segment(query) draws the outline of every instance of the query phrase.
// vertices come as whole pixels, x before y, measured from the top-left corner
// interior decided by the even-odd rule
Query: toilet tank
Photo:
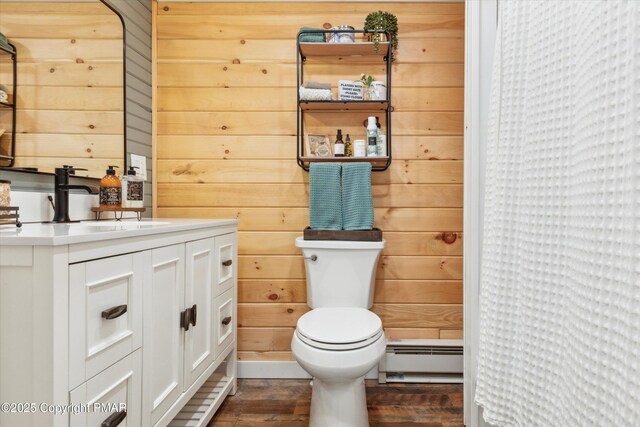
[[[301,249],[305,260],[307,291],[307,302],[310,308],[331,307],[359,307],[368,309],[372,306],[375,286],[375,277],[377,262],[380,254],[385,245],[384,240],[380,242],[367,242],[308,240],[298,237],[295,245]]]

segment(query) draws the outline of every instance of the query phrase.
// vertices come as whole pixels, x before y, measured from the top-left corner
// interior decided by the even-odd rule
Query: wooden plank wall
[[[122,166],[124,153],[123,136],[123,76],[122,25],[118,17],[104,5],[96,1],[83,3],[71,2],[1,2],[0,30],[15,44],[18,51],[18,67],[16,159],[15,167],[38,167],[40,171],[52,172],[55,167],[66,164],[87,168],[89,172],[77,174],[102,178],[106,164]],[[0,79],[3,83],[11,78],[6,60],[0,69]],[[9,140],[3,137],[3,146]],[[2,120],[9,116],[5,112]]]
[[[361,27],[368,12],[381,9],[398,15],[400,32],[398,59],[393,66],[393,163],[387,172],[373,174],[375,225],[381,228],[388,243],[379,262],[374,311],[381,316],[388,336],[399,338],[462,338],[462,267],[464,3],[273,3],[159,3],[156,18],[157,52],[157,216],[170,217],[238,218],[240,222],[239,247],[239,358],[246,360],[290,360],[290,341],[298,317],[307,311],[304,264],[294,240],[308,224],[308,174],[296,166],[295,36],[300,26],[349,25]],[[336,83],[339,78],[357,79],[361,72],[382,76],[384,64],[337,65],[316,64],[307,79]],[[366,114],[342,113],[310,118],[316,130],[332,135],[338,127],[360,133]]]
[[[144,216],[152,216],[152,68],[152,0],[106,0],[110,5],[120,12],[125,22],[127,48],[126,53],[126,91],[127,159],[130,159],[130,153],[147,157],[147,180],[145,184],[145,198],[144,205],[147,209]]]

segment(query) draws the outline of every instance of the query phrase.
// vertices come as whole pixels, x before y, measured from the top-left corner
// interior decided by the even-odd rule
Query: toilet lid
[[[327,307],[314,309],[304,315],[298,320],[296,332],[299,338],[309,344],[319,348],[336,349],[351,349],[365,346],[377,340],[382,333],[382,323],[379,317],[371,311],[362,308],[344,307]]]

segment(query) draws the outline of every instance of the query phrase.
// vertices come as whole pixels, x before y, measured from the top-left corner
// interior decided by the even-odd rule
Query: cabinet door
[[[69,330],[70,338],[69,349],[70,365],[69,376],[70,388],[76,387],[141,346],[142,342],[142,302],[141,295],[145,270],[145,253],[135,253],[75,264],[69,267],[70,298],[69,311]]]
[[[215,280],[218,268],[216,257],[214,238],[203,239],[186,243],[186,257],[185,308],[195,308],[195,326],[190,326],[185,332],[185,381],[184,390],[188,389],[191,385],[205,370],[215,360],[214,315]]]
[[[104,426],[135,427],[140,426],[141,404],[141,366],[142,350],[139,349],[75,389],[70,394],[70,403],[76,405],[87,405],[83,411],[81,406],[76,407],[77,413],[70,413],[70,427],[99,427]]]
[[[184,276],[185,244],[179,244],[152,250],[150,270],[144,287],[143,316],[143,426],[154,425],[160,418],[175,402],[183,392],[183,358],[184,344],[182,330],[180,326],[180,315],[184,305]]]

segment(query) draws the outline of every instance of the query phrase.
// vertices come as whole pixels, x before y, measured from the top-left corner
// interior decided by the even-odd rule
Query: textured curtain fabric
[[[557,427],[591,426],[622,427],[640,426],[640,1],[500,0],[487,160],[484,234],[480,296],[480,335],[476,402],[484,408],[485,419],[495,425]]]

